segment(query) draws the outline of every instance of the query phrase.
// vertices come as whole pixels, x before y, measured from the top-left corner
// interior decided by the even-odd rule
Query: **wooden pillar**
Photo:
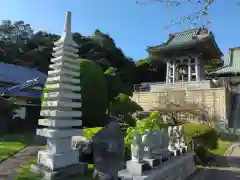
[[[169,61],[167,61],[166,68],[166,84],[169,84],[169,77],[170,69],[169,71],[170,65]]]
[[[192,75],[191,66],[191,58],[189,58],[188,61],[188,82],[191,82]]]
[[[200,74],[199,71],[200,73],[199,68],[199,61],[198,57],[195,57],[195,71],[196,77],[196,81],[199,81],[200,79]]]
[[[173,83],[175,83],[175,82],[176,76],[175,78],[176,74],[176,65],[175,67],[176,63],[175,60],[172,64],[173,74],[173,78],[172,76],[173,80]]]

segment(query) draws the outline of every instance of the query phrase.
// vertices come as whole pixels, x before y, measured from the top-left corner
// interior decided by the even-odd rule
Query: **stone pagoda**
[[[76,53],[78,52],[78,45],[73,40],[71,30],[71,13],[67,12],[64,32],[59,41],[56,41],[53,56],[56,57],[51,59],[50,71],[48,72],[48,76],[45,85],[45,91],[43,95],[42,108],[40,114],[43,119],[39,119],[39,125],[47,127],[41,129],[37,129],[37,135],[44,136],[47,138],[47,150],[38,151],[38,158],[37,163],[31,167],[33,171],[41,173],[45,179],[54,179],[56,176],[64,178],[68,177],[70,175],[83,173],[87,165],[79,162],[79,152],[76,150],[72,150],[71,146],[72,140],[72,136],[79,136],[83,133],[82,129],[75,129],[71,127],[83,125],[80,119],[82,114],[80,109],[81,107],[81,102],[79,102],[81,98],[79,91],[81,90],[80,83],[80,74],[79,72],[80,68],[79,61],[75,60],[79,57]]]

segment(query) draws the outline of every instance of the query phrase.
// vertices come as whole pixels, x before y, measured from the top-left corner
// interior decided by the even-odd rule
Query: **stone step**
[[[72,83],[76,83],[74,84],[80,83],[80,79],[75,78],[63,75],[59,76],[51,77],[48,77],[46,81],[49,82],[61,82]]]
[[[75,77],[79,77],[80,75],[80,73],[79,72],[75,72],[67,69],[65,68],[61,68],[63,69],[57,69],[49,71],[48,70],[48,74],[50,77],[62,75],[67,75]]]
[[[79,65],[69,64],[71,63],[60,61],[62,62],[58,62],[50,65],[49,67],[52,69],[57,69],[63,67],[64,67],[78,71],[79,69],[80,71],[80,66]]]
[[[43,128],[41,129],[37,129],[37,130],[36,134],[40,136],[44,136],[50,138],[60,138],[76,136],[83,135],[83,130],[81,129],[75,129],[71,128],[67,129],[55,129],[47,128]]]
[[[67,90],[76,91],[80,91],[81,89],[81,87],[80,86],[76,86],[62,83],[58,83],[54,84],[47,84],[46,83],[45,88],[50,89],[56,89]]]
[[[60,118],[64,117],[62,118],[67,117],[80,117],[82,116],[82,112],[80,111],[67,110],[63,111],[57,110],[41,110],[40,115],[46,117],[53,117]]]
[[[42,107],[56,107],[61,108],[61,107],[76,108],[80,108],[82,107],[82,103],[80,102],[63,101],[54,100],[56,101],[46,101],[42,102]]]
[[[39,125],[51,127],[66,127],[81,126],[82,124],[82,120],[77,120],[67,119],[63,119],[65,120],[61,119],[48,118],[46,119],[39,119],[38,122]]]
[[[52,98],[53,100],[56,99],[61,99],[59,100],[64,99],[81,99],[81,94],[79,94],[68,92],[47,92],[49,93],[44,93],[44,98]]]

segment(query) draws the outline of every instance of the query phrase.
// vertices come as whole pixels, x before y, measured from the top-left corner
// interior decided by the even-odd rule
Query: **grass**
[[[224,141],[219,139],[218,142],[217,148],[208,150],[214,155],[219,156],[225,155],[224,154],[229,147],[230,147],[231,143],[230,141]]]
[[[28,144],[32,141],[32,136],[29,134],[15,134],[11,135],[5,135],[1,137],[0,138],[0,161],[1,161],[8,158],[10,156],[16,152],[22,149]]]
[[[94,135],[103,128],[101,127],[96,127],[92,128],[84,128],[84,137],[85,137],[89,140],[91,140]]]
[[[32,160],[22,168],[18,175],[14,180],[41,180],[41,176],[31,171],[30,168],[31,164],[35,164],[36,163],[36,159],[34,159]],[[69,176],[68,180],[93,180],[92,175],[93,169],[93,165],[91,164],[88,165],[88,170],[89,170],[87,174],[84,176],[74,177],[70,178]]]

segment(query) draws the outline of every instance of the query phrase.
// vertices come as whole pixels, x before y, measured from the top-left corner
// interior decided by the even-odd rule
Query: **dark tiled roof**
[[[169,34],[169,39],[164,43],[160,45],[151,47],[148,47],[149,50],[152,49],[164,48],[165,47],[180,46],[184,44],[197,42],[195,41],[200,40],[208,38],[211,34],[212,33],[209,33],[207,29],[203,28],[196,28],[194,29],[193,29],[177,33],[171,34]]]
[[[167,45],[178,45],[183,44],[190,41],[191,39],[192,41],[192,38],[198,34],[199,29],[193,29],[191,30],[190,30],[178,33],[172,34],[172,38],[169,38],[169,39],[166,44]]]
[[[0,63],[0,81],[3,82],[10,82],[15,84],[19,84],[24,82],[28,80],[35,79],[33,78],[39,77],[40,79],[40,84],[43,85],[44,85],[46,77],[46,75],[39,71],[35,69],[19,66],[11,64]]]

